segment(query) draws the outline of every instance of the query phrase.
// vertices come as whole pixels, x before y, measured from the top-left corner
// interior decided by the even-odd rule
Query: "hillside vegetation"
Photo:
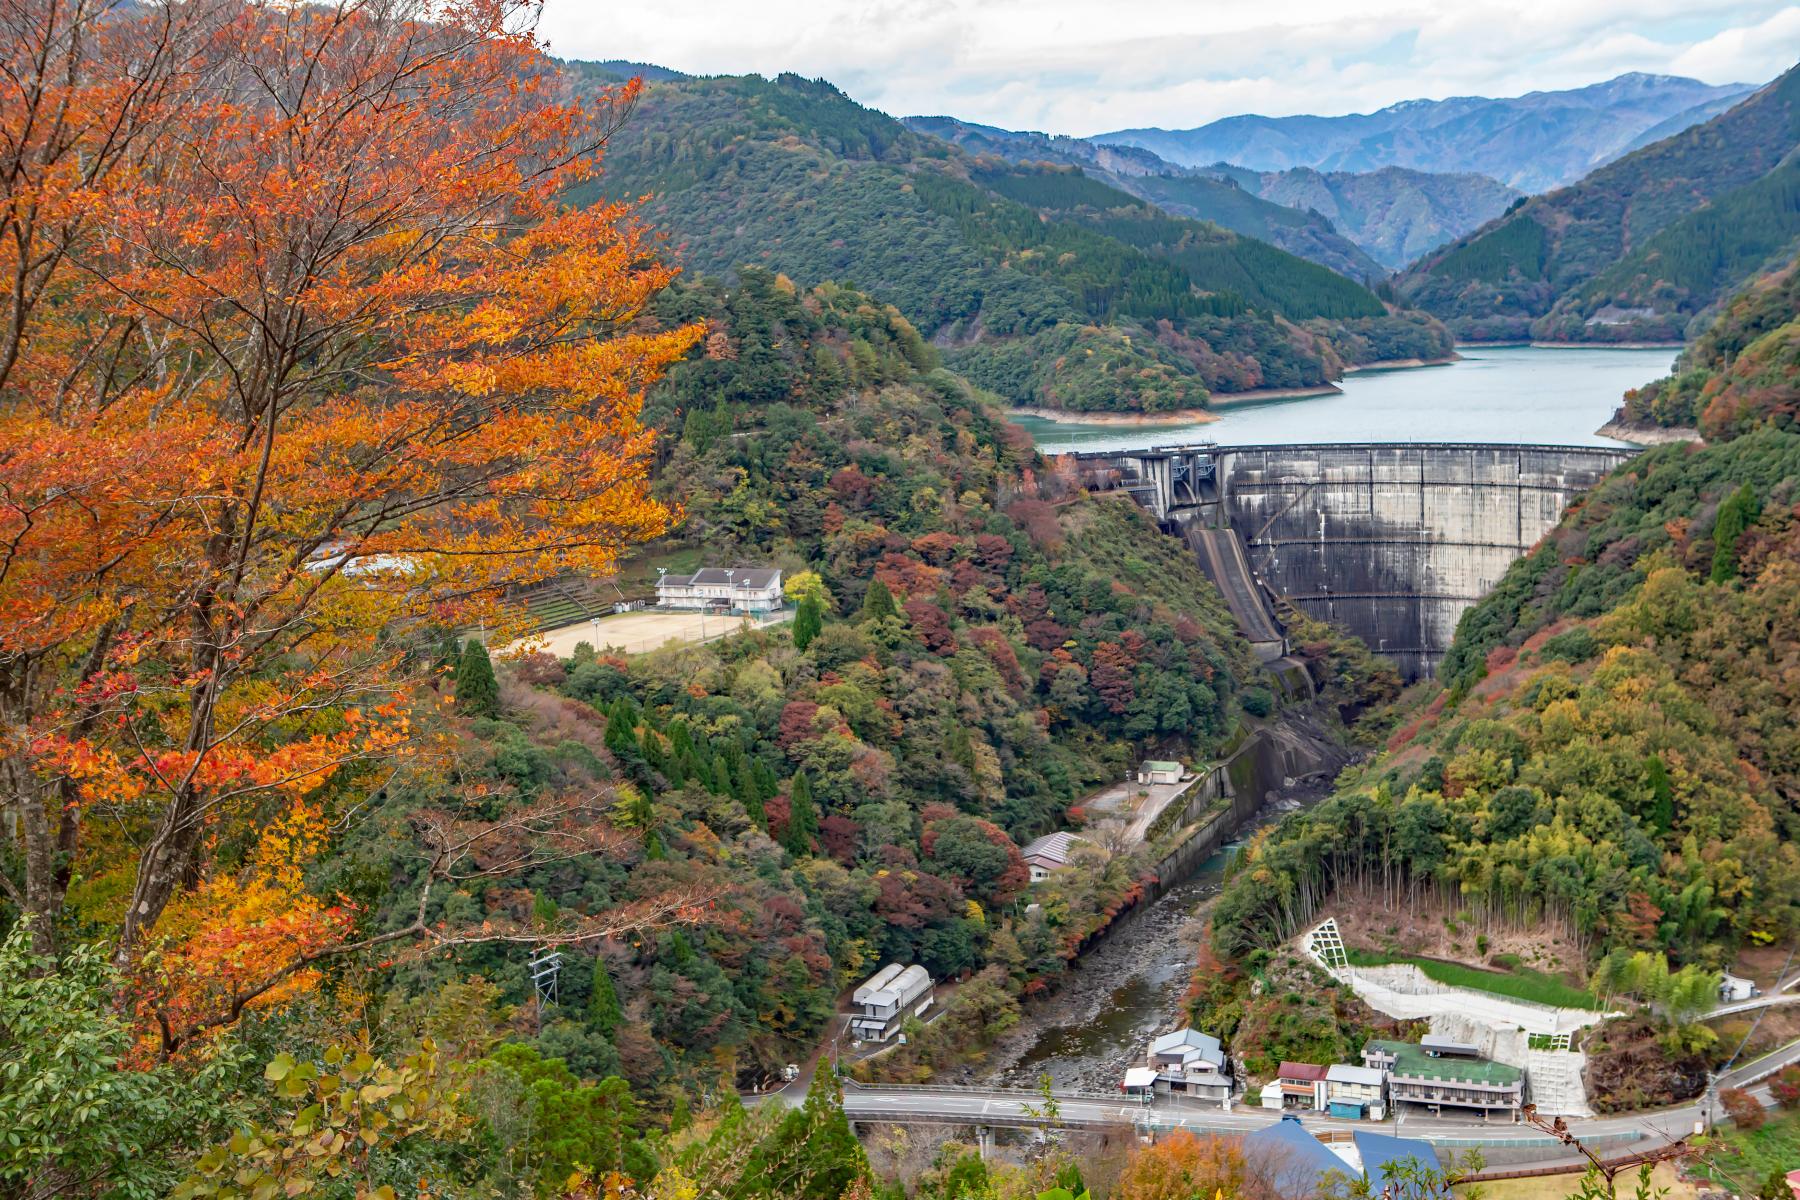
[[[1480,920],[1505,923],[1552,917],[1572,922],[1596,957],[1611,948],[1656,949],[1712,967],[1728,963],[1739,946],[1792,938],[1800,927],[1800,859],[1790,842],[1800,768],[1793,697],[1783,683],[1800,659],[1800,570],[1796,570],[1800,437],[1766,429],[1705,450],[1679,446],[1649,452],[1602,483],[1464,619],[1443,668],[1446,690],[1394,735],[1386,758],[1309,815],[1287,822],[1261,848],[1222,901],[1216,925],[1224,947],[1238,953],[1291,931],[1318,912],[1339,880],[1371,881],[1399,896],[1445,891]]]
[[[1210,224],[1171,217],[1074,169],[1034,168],[978,159],[851,102],[828,84],[786,76],[772,82],[753,77],[658,84],[611,145],[606,189],[616,196],[652,195],[647,214],[667,231],[690,270],[723,275],[748,262],[782,272],[805,287],[829,280],[853,282],[895,305],[926,338],[944,348],[947,363],[1011,402],[1081,410],[1169,410],[1203,405],[1211,392],[1317,385],[1354,363],[1383,358],[1438,357],[1448,346],[1444,330],[1420,314],[1391,315],[1368,289],[1315,264]]]
[[[1074,165],[1117,190],[1148,201],[1171,215],[1205,221],[1272,245],[1366,284],[1383,276],[1383,266],[1318,213],[1268,200],[1233,180],[1173,166],[1147,151],[1129,147],[1104,145],[1077,138],[1005,130],[958,121],[949,117],[905,117],[907,127],[952,142],[971,154],[997,156],[1013,163]]]
[[[1721,115],[1604,166],[1570,187],[1525,201],[1489,225],[1419,263],[1396,283],[1401,295],[1447,321],[1460,337],[1592,341],[1681,340],[1698,314],[1760,270],[1788,257],[1800,232],[1800,186],[1792,153],[1800,140],[1800,73],[1797,68]]]
[[[1800,263],[1792,263],[1761,278],[1734,297],[1679,357],[1672,375],[1629,392],[1615,418],[1633,424],[1680,428],[1697,427],[1707,439],[1728,438],[1763,423],[1794,432],[1800,417],[1800,319]]]

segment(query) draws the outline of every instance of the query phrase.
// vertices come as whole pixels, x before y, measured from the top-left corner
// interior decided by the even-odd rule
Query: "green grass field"
[[[1602,1006],[1596,997],[1555,977],[1523,967],[1504,973],[1424,957],[1388,954],[1352,948],[1347,953],[1353,966],[1370,966],[1408,964],[1418,967],[1428,978],[1445,985],[1483,991],[1515,999],[1557,1007],[1597,1010]]]
[[[1772,1172],[1785,1172],[1800,1163],[1800,1114],[1777,1109],[1771,1112],[1764,1128],[1751,1132],[1738,1131],[1726,1124],[1705,1140],[1709,1151],[1697,1171],[1735,1192],[1755,1193]]]

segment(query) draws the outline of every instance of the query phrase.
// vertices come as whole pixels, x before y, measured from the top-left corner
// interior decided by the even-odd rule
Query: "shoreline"
[[[1687,344],[1681,341],[1661,342],[1586,342],[1546,341],[1530,339],[1489,340],[1457,341],[1456,346],[1481,349],[1508,348],[1531,348],[1589,350],[1682,350]]]
[[[1345,375],[1368,371],[1398,370],[1452,365],[1463,357],[1455,352],[1448,356],[1429,359],[1412,358],[1388,360],[1378,360],[1345,368]]]
[[[1639,446],[1649,447],[1674,444],[1691,443],[1703,444],[1704,440],[1697,429],[1690,427],[1670,427],[1647,425],[1623,421],[1615,417],[1595,430],[1595,434]]]
[[[1007,410],[1009,416],[1026,416],[1061,424],[1130,427],[1175,426],[1212,423],[1222,419],[1218,410],[1237,405],[1342,394],[1342,389],[1333,383],[1310,387],[1262,389],[1214,395],[1211,399],[1212,408],[1175,410],[1154,413],[1132,412],[1091,412],[1049,409],[1032,406],[1014,406]]]

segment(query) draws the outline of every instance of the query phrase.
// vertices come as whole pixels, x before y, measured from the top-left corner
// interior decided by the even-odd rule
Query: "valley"
[[[1005,86],[991,85],[997,15],[959,6],[786,14],[609,12],[601,33],[564,7],[553,54],[536,5],[118,5],[21,0],[0,26],[0,704],[0,1196],[74,1200],[1305,1200],[1343,1193],[1474,1200],[1497,1171],[1550,1169],[1545,1195],[1619,1200],[1586,1154],[1643,1156],[1672,1178],[1697,1145],[1733,1164],[1774,1162],[1800,1082],[1800,460],[1800,73],[1768,65],[1783,20],[1711,14],[1625,42],[1631,72],[1584,86],[1590,61],[1518,55],[1498,32],[1452,76],[1416,65],[1462,33],[1399,13],[1358,33],[1298,15],[1280,56],[1193,51],[1197,34],[1120,41],[1090,13],[1002,29]]]

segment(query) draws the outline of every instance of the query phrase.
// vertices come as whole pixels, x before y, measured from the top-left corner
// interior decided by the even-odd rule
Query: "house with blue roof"
[[[1243,1140],[1243,1152],[1249,1165],[1265,1174],[1274,1190],[1290,1200],[1305,1200],[1327,1190],[1342,1192],[1343,1187],[1327,1189],[1334,1176],[1341,1185],[1366,1178],[1370,1195],[1381,1195],[1391,1183],[1397,1200],[1449,1200],[1449,1190],[1440,1183],[1442,1168],[1434,1148],[1426,1141],[1357,1130],[1350,1139],[1325,1144],[1292,1114],[1275,1123],[1250,1133]],[[1436,1177],[1427,1183],[1417,1177],[1427,1172]]]

